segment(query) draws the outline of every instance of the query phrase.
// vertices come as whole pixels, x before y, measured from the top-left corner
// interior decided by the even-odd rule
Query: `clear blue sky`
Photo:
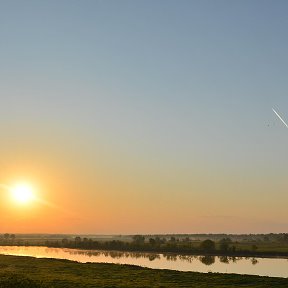
[[[95,227],[93,223],[77,223],[68,231],[117,233],[125,232],[279,232],[287,230],[287,204],[288,130],[272,112],[272,106],[288,121],[288,36],[288,1],[202,1],[0,1],[0,91],[1,95],[0,116],[2,181],[15,177],[41,178],[38,182],[50,182],[42,175],[49,174],[51,183],[61,180],[64,184],[54,189],[74,199],[76,204],[66,204],[60,199],[51,198],[72,210],[87,211],[87,217],[94,217],[92,203],[98,200],[103,208],[96,216],[107,219],[105,228]],[[147,209],[158,219],[150,225]],[[169,214],[175,221],[170,224],[165,222]],[[31,231],[41,231],[33,221]],[[112,208],[115,216],[104,214]],[[59,168],[64,175],[53,174]],[[73,181],[72,188],[64,183]],[[49,231],[57,231],[52,224]]]

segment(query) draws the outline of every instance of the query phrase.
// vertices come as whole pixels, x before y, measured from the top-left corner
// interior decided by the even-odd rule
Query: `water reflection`
[[[200,256],[199,258],[202,263],[208,266],[209,265],[213,265],[211,264],[215,263],[215,256]]]
[[[192,263],[193,260],[197,260],[205,265],[209,266],[215,263],[215,259],[218,259],[222,263],[228,264],[232,262],[237,264],[237,261],[242,261],[243,257],[216,256],[204,255],[206,256],[184,255],[180,255],[168,253],[164,254],[160,254],[143,252],[132,252],[112,251],[90,250],[82,250],[62,249],[67,252],[71,255],[84,255],[90,257],[98,257],[102,256],[106,257],[110,257],[113,259],[130,258],[135,259],[144,258],[150,260],[148,261],[153,261],[157,259],[161,260],[161,256],[168,261],[175,261],[173,262],[182,261]],[[255,258],[245,257],[246,260],[251,260],[252,265],[256,265],[259,261]],[[60,248],[50,248],[46,248],[55,250]]]
[[[156,269],[167,269],[183,271],[211,272],[228,273],[248,274],[278,277],[288,277],[287,259],[257,258],[219,256],[212,256],[204,255],[200,256],[188,255],[180,255],[168,253],[163,254],[155,253],[131,252],[112,251],[92,250],[82,250],[63,248],[34,247],[0,246],[0,254],[24,256],[30,256],[40,258],[48,258],[65,259],[85,263],[89,262],[100,263],[106,263],[129,264]]]

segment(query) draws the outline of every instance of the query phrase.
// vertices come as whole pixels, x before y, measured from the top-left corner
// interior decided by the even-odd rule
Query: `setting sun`
[[[12,198],[17,202],[21,204],[25,204],[30,202],[34,200],[34,198],[35,198],[33,189],[30,185],[24,184],[17,184],[11,188]]]

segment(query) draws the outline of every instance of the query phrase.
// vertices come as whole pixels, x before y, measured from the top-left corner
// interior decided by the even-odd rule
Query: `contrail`
[[[276,111],[272,108],[273,111],[277,116],[283,123],[288,129],[288,125],[287,124]]]

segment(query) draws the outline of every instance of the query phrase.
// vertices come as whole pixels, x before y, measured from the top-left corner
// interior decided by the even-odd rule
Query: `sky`
[[[104,234],[203,233],[256,233],[287,232],[288,170],[288,129],[273,112],[272,107],[288,122],[288,36],[287,1],[247,0],[237,1],[177,0],[117,1],[34,0],[20,1],[0,1],[0,184],[10,186],[22,182],[32,185],[39,200],[24,206],[13,202],[7,189],[0,189],[0,233],[81,233]]]

